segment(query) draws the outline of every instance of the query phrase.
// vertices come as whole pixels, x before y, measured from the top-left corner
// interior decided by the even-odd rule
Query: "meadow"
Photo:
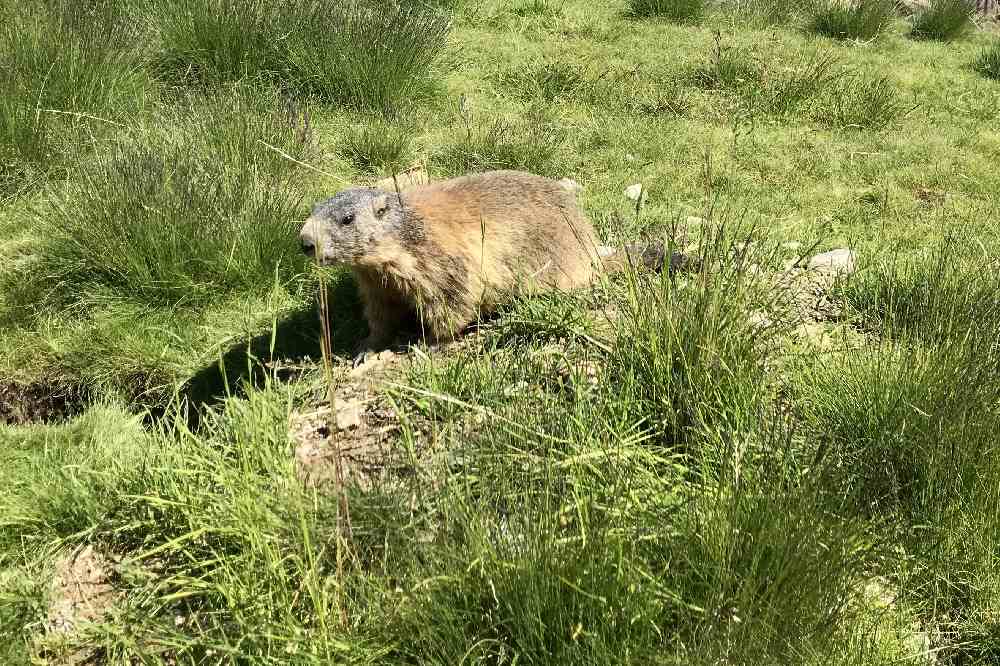
[[[0,664],[996,664],[1000,657],[1000,30],[958,0],[935,0],[914,15],[885,0],[846,5],[818,0],[304,0],[5,0],[0,9]],[[296,236],[313,203],[349,185],[377,182],[416,165],[435,180],[486,169],[520,169],[580,183],[580,203],[607,246],[660,239],[699,260],[688,271],[627,270],[584,291],[514,299],[452,346],[414,344],[354,369],[350,351],[366,330],[350,273],[311,265]],[[850,248],[855,266],[844,274],[805,270],[814,254]],[[623,192],[641,183],[638,202]]]

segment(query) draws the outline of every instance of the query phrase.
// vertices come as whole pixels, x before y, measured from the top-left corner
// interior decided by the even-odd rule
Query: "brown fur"
[[[523,172],[497,170],[414,187],[398,194],[375,190],[358,190],[324,209],[317,208],[302,230],[306,248],[319,246],[321,256],[350,265],[356,276],[371,334],[363,346],[372,349],[388,343],[408,313],[418,313],[431,340],[448,340],[496,305],[497,295],[510,292],[529,293],[541,289],[570,289],[588,284],[600,266],[594,229],[583,215],[572,192],[558,181]],[[350,226],[339,226],[334,220],[346,210],[354,211]]]

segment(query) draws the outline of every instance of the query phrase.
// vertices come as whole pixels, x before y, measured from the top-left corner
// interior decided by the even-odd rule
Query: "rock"
[[[392,350],[385,350],[373,355],[367,355],[364,361],[356,367],[352,368],[348,375],[353,378],[358,378],[370,373],[374,370],[395,361],[397,356]]]
[[[845,248],[840,248],[813,256],[809,261],[807,265],[809,269],[813,269],[836,273],[849,274],[853,273],[856,268],[855,254],[849,249]]]
[[[795,241],[790,241],[781,244],[781,247],[794,252],[802,248],[802,243]]]
[[[867,603],[877,609],[882,609],[893,608],[896,602],[897,594],[893,593],[888,582],[882,578],[874,578],[865,582],[863,589],[863,595]]]
[[[696,216],[687,216],[685,221],[687,226],[695,226],[704,224],[706,222],[703,218]]]
[[[624,192],[625,197],[633,201],[638,202],[643,197],[645,192],[642,183],[636,183],[626,188]]]
[[[345,430],[357,428],[361,425],[364,410],[364,406],[362,402],[357,400],[342,400],[338,398],[335,401],[335,413],[336,425],[339,430]]]
[[[802,322],[793,332],[802,340],[818,348],[823,349],[829,348],[832,345],[833,341],[827,330],[822,324],[811,322]]]

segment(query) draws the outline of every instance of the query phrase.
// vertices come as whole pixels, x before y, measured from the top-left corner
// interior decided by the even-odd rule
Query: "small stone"
[[[345,430],[357,428],[361,425],[364,408],[360,401],[354,400],[344,401],[339,398],[335,400],[335,419],[338,430]]]
[[[885,609],[894,607],[896,602],[896,594],[892,592],[889,583],[882,577],[870,579],[866,581],[862,590],[866,602],[875,608],[881,609]]]
[[[696,216],[686,216],[686,224],[692,226],[705,224],[705,221],[703,218]]]
[[[359,378],[371,372],[377,368],[392,362],[398,356],[391,350],[384,350],[374,354],[367,354],[363,362],[350,370],[349,376],[353,378]]]
[[[638,201],[644,196],[644,189],[642,183],[636,183],[626,188],[624,192],[625,197],[633,201]]]
[[[832,339],[823,325],[818,323],[804,322],[795,329],[795,333],[802,339],[819,348],[828,348],[832,342]]]
[[[780,244],[782,248],[795,252],[802,248],[802,243],[797,241],[791,241]]]
[[[813,256],[808,263],[808,268],[821,270],[838,273],[850,274],[854,272],[856,267],[855,256],[851,250],[846,248],[840,248]]]

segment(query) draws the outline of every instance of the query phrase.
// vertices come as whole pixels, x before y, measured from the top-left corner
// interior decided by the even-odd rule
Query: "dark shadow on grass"
[[[189,406],[189,421],[196,426],[205,407],[217,404],[229,395],[244,395],[247,388],[261,388],[269,377],[284,381],[293,379],[312,367],[320,367],[322,361],[319,310],[314,300],[309,306],[301,308],[277,323],[276,329],[234,344],[218,360],[192,376],[181,388],[179,398]],[[347,358],[366,332],[356,285],[348,274],[336,277],[327,288],[330,307],[331,349],[335,356]],[[161,417],[165,410],[160,409],[153,418]]]

